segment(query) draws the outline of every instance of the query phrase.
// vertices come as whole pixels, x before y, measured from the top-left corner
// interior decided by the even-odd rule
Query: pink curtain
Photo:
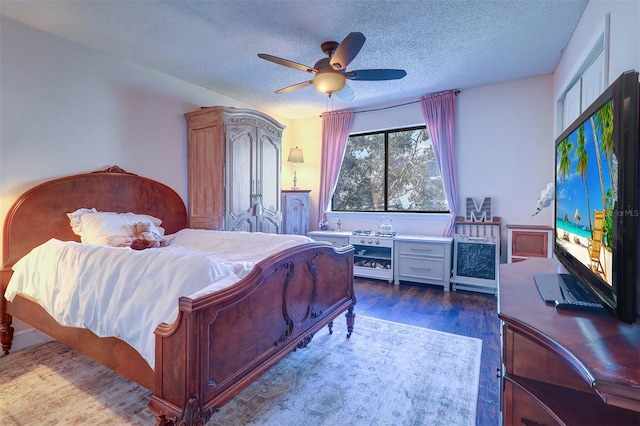
[[[322,219],[325,212],[329,207],[331,196],[337,180],[353,120],[353,111],[338,111],[325,113],[322,116],[323,123],[322,136],[321,171],[317,218],[315,224],[311,224],[311,229],[317,229],[319,223]]]
[[[455,150],[456,100],[456,90],[451,90],[421,97],[421,104],[426,126],[429,132],[444,184],[444,189],[450,212],[450,220],[442,235],[453,236],[455,229],[455,221],[458,209],[457,200],[458,200],[457,177]]]

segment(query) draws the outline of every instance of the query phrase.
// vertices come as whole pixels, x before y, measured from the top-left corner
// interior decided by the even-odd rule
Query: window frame
[[[388,210],[388,179],[389,157],[388,153],[389,143],[389,133],[409,132],[417,130],[424,130],[428,132],[427,126],[423,124],[414,126],[395,128],[373,131],[361,132],[349,134],[349,138],[384,134],[384,210],[342,210],[334,208],[335,187],[331,195],[330,210],[333,213],[348,214],[352,213],[369,214],[399,215],[406,214],[435,215],[449,215],[451,210],[447,209],[442,211],[430,210]],[[336,187],[340,176],[340,171],[336,180]],[[440,176],[444,191],[444,181],[443,183],[441,174]],[[448,202],[445,195],[445,201],[448,207]],[[349,142],[348,140],[345,146],[345,151]]]

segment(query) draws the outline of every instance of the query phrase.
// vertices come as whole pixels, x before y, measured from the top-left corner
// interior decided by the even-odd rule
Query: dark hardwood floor
[[[497,316],[497,298],[493,295],[462,291],[444,292],[441,287],[403,283],[398,286],[383,281],[355,278],[354,289],[357,301],[354,313],[386,320],[482,339],[482,351],[480,379],[476,425],[481,426],[498,425],[499,409],[499,380],[496,375],[500,364],[499,320]]]

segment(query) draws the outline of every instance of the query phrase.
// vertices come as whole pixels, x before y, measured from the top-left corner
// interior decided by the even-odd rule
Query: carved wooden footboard
[[[346,311],[348,334],[353,330],[355,297],[353,291],[353,247],[335,249],[328,244],[312,243],[301,248],[290,249],[262,262],[242,282],[214,295],[193,300],[186,298],[180,298],[180,315],[175,325],[161,325],[156,331],[156,391],[149,405],[154,412],[159,413],[158,424],[177,424],[179,420],[187,424],[205,423],[215,411],[273,365],[297,348],[305,347],[317,331],[329,324],[329,332],[333,321],[340,313]]]
[[[18,296],[10,303],[0,296],[0,340],[4,352],[9,354],[13,337],[12,316],[16,317],[154,392],[149,406],[157,415],[158,424],[203,424],[221,406],[289,353],[308,344],[316,332],[333,321],[337,316],[346,311],[347,331],[350,336],[354,326],[353,247],[336,249],[327,243],[311,243],[289,249],[263,260],[240,282],[224,290],[194,299],[184,297],[179,299],[179,316],[173,324],[162,324],[156,329],[155,370],[129,345],[117,338],[100,338],[88,330],[61,326],[42,307],[28,297]],[[70,176],[43,183],[24,193],[10,210],[5,220],[0,291],[2,296],[12,273],[12,265],[33,248],[51,238],[78,240],[71,231],[66,213],[81,207],[94,207],[103,211],[146,213],[161,219],[168,234],[186,227],[186,209],[179,195],[161,183],[125,172],[116,166],[103,172]]]

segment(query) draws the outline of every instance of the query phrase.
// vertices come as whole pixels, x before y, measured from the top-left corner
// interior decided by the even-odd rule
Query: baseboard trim
[[[53,339],[49,336],[33,328],[22,330],[15,332],[12,343],[11,352],[17,351],[35,345],[49,341]]]

